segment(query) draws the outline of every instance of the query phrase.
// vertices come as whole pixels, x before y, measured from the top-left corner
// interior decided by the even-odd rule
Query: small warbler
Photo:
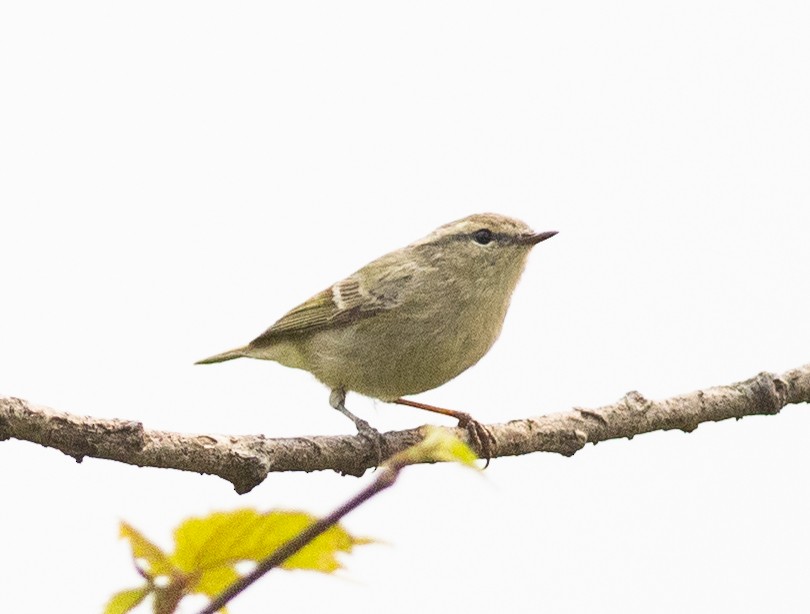
[[[330,404],[353,421],[360,435],[380,437],[378,432],[345,408],[346,392],[352,391],[388,402],[395,402],[453,416],[469,431],[472,440],[489,456],[491,434],[467,414],[410,401],[400,398],[440,386],[480,361],[498,337],[514,290],[532,246],[557,234],[553,231],[535,233],[521,221],[494,213],[475,214],[439,227],[426,237],[377,259],[288,312],[257,338],[244,346],[201,360],[197,364],[215,363],[242,357],[271,360],[286,366],[308,371],[331,389]]]

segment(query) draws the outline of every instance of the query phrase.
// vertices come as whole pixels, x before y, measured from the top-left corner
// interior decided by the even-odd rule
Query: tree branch
[[[264,480],[270,472],[332,470],[340,473],[359,476],[378,462],[375,450],[369,441],[358,436],[320,436],[289,438],[268,438],[261,436],[194,435],[145,429],[141,423],[122,420],[105,420],[63,413],[13,397],[0,397],[0,441],[12,438],[28,441],[57,449],[81,462],[85,456],[114,460],[133,465],[175,469],[215,475],[231,482],[239,493],[246,493]],[[706,389],[660,401],[651,401],[632,390],[616,403],[592,410],[577,408],[564,412],[488,426],[497,445],[492,457],[521,455],[541,451],[572,455],[587,444],[618,438],[628,438],[651,431],[677,429],[690,433],[702,422],[778,413],[785,405],[810,402],[810,363],[780,375],[762,373],[746,381]],[[383,434],[383,457],[397,453],[422,439],[421,428]],[[468,442],[466,429],[456,429],[458,436]]]

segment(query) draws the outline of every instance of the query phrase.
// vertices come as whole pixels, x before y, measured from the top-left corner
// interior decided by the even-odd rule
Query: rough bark
[[[114,460],[133,465],[176,469],[216,475],[231,482],[239,493],[247,492],[264,480],[270,472],[332,470],[343,474],[361,475],[380,460],[372,442],[359,436],[319,436],[288,438],[269,438],[262,436],[195,435],[146,429],[140,422],[121,420],[104,420],[61,412],[12,397],[0,397],[0,441],[12,438],[28,441],[57,449],[81,462],[85,456]],[[778,413],[785,405],[810,402],[810,363],[780,375],[763,373],[742,382],[700,390],[661,401],[650,401],[634,390],[615,403],[595,409],[575,408],[569,411],[486,426],[496,445],[492,457],[521,455],[541,451],[572,455],[588,443],[633,436],[651,431],[677,429],[690,433],[702,422]],[[422,437],[420,428],[382,434],[382,457],[387,457],[417,442]],[[465,429],[456,429],[460,438],[469,439]]]

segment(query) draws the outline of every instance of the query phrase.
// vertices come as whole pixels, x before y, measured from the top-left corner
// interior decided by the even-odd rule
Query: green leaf
[[[245,541],[251,539],[259,514],[253,509],[243,509],[230,512],[217,512],[201,518],[191,518],[184,521],[174,532],[175,550],[171,557],[174,564],[187,572],[210,569],[224,565],[228,565],[244,559],[241,552]]]
[[[425,426],[426,434],[422,441],[392,457],[389,462],[402,465],[427,462],[457,462],[463,465],[477,470],[479,469],[475,463],[477,456],[469,446],[453,434],[449,429],[433,426]]]
[[[122,591],[114,595],[107,604],[104,610],[104,614],[125,614],[133,609],[143,601],[148,596],[151,591],[150,587],[141,587]]]
[[[216,568],[207,570],[201,573],[198,580],[189,592],[201,593],[210,597],[218,595],[241,577],[232,566],[222,566]]]
[[[148,575],[153,578],[162,575],[173,576],[177,570],[163,550],[144,537],[141,533],[125,522],[122,521],[120,525],[120,537],[128,539],[132,550],[133,557],[137,560],[141,560],[147,562],[148,568],[143,570]]]
[[[342,567],[336,556],[338,552],[350,552],[355,544],[369,543],[369,540],[359,540],[353,537],[338,525],[330,528],[282,564],[284,569],[306,569],[329,573]],[[284,543],[315,522],[315,518],[307,514],[295,512],[269,512],[266,518],[267,527],[271,527],[272,532],[265,535],[261,548],[271,553]]]
[[[128,524],[121,522],[121,536],[128,539],[141,574],[145,576],[148,584],[143,589],[133,589],[116,594],[108,605],[105,614],[126,614],[150,594],[154,595],[156,612],[173,612],[178,602],[187,594],[198,593],[211,597],[218,595],[241,577],[234,566],[241,561],[259,562],[314,522],[317,518],[302,512],[273,511],[263,514],[251,509],[243,509],[230,512],[213,513],[206,517],[186,519],[174,532],[175,550],[170,556]],[[372,540],[354,537],[339,526],[333,526],[282,564],[285,569],[306,569],[330,573],[341,567],[337,557],[338,552],[349,552],[355,545],[366,544]]]
[[[257,562],[268,556],[316,520],[313,516],[302,512],[274,511],[262,514],[250,509],[243,509],[230,512],[215,513],[203,518],[194,518],[184,521],[175,532],[175,552],[170,559],[176,566],[187,573],[200,571],[204,573],[245,560]],[[355,544],[367,544],[369,540],[355,538],[337,525],[331,528],[281,565],[288,569],[307,569],[329,573],[341,567],[335,555],[339,552],[349,552]]]

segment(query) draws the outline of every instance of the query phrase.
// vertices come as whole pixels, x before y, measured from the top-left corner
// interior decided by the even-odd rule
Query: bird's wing
[[[413,278],[415,267],[409,263],[399,266],[383,267],[380,275],[369,274],[365,271],[358,272],[310,298],[287,313],[261,335],[251,342],[251,346],[261,346],[272,342],[279,337],[306,333],[321,329],[343,326],[394,308],[400,304],[402,295]]]

